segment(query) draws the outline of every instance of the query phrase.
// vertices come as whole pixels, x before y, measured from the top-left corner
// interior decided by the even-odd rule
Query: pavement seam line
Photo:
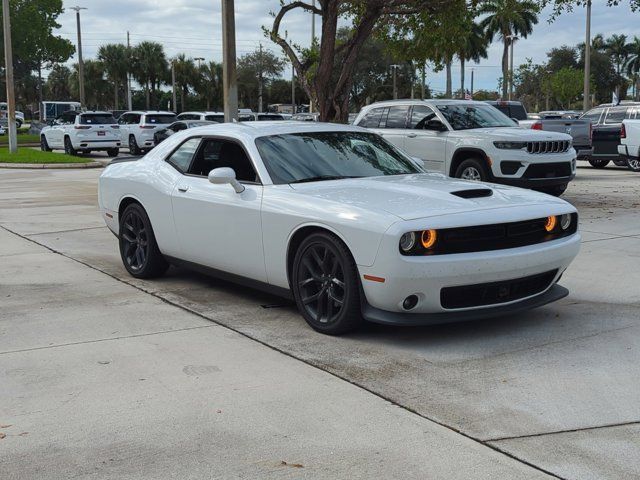
[[[26,234],[25,237],[29,237],[41,235],[57,234],[62,233],[78,232],[87,230],[102,229],[106,228],[106,226],[98,226],[94,227],[90,227],[74,229],[56,231],[48,232],[40,232],[36,233]]]
[[[71,346],[88,344],[105,342],[125,339],[159,335],[170,333],[181,332],[199,329],[218,327],[220,325],[215,324],[211,325],[205,325],[181,328],[182,329],[159,331],[122,336],[114,337],[107,337],[98,339],[81,341],[58,344],[36,347],[0,352],[0,355],[28,352],[49,349]]]
[[[640,420],[638,421],[633,421],[600,425],[588,427],[583,427],[572,429],[544,432],[526,435],[494,438],[483,440],[485,442],[497,442],[520,439],[525,439],[560,434],[571,433],[610,428],[612,428],[640,424]]]
[[[144,289],[137,285],[128,282],[83,261],[72,257],[60,251],[15,232],[0,224],[1,228],[23,239],[41,246],[54,253],[99,272],[115,280],[161,300],[168,304],[202,318],[263,346],[316,369],[365,391],[372,395],[430,422],[446,429],[529,467],[559,480],[570,480],[551,471],[536,465],[497,446],[489,443],[433,418],[427,416],[384,395],[343,376],[338,373],[325,369],[302,358],[297,357],[293,354],[265,342],[248,334],[235,329],[188,307],[171,301],[153,292]]]

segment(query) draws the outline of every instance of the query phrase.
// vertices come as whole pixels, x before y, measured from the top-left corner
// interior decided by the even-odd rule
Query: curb
[[[76,169],[99,168],[105,166],[99,162],[89,162],[87,163],[51,163],[43,164],[9,163],[0,163],[0,168],[11,169]]]

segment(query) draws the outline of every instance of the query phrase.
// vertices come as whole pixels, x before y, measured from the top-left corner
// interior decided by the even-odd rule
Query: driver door
[[[446,141],[448,132],[425,129],[426,125],[429,120],[438,118],[433,109],[426,105],[414,105],[411,113],[408,132],[405,142],[404,149],[411,156],[422,159],[427,170],[445,174]]]
[[[200,143],[185,173],[175,186],[172,195],[172,205],[175,225],[182,259],[222,271],[264,282],[267,282],[262,242],[261,211],[263,189],[245,149],[237,142],[225,139],[204,138]],[[245,190],[238,194],[229,184],[215,185],[209,182],[208,175],[211,170],[220,167],[229,167],[234,169],[238,181],[244,185]]]

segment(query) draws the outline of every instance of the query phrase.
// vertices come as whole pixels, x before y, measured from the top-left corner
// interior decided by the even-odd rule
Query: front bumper
[[[500,250],[455,254],[426,256],[404,256],[399,253],[396,235],[385,236],[380,246],[378,257],[373,266],[359,266],[367,312],[372,321],[382,321],[386,318],[393,319],[393,323],[398,323],[401,316],[404,324],[432,323],[438,319],[455,318],[467,319],[493,315],[503,311],[508,313],[514,309],[534,308],[526,306],[536,304],[535,298],[552,298],[547,295],[578,253],[580,245],[580,235],[577,233],[568,237],[543,243],[516,248]],[[463,308],[447,309],[442,306],[441,291],[446,288],[515,280],[552,271],[557,271],[547,287],[536,294],[508,302]],[[404,300],[412,294],[418,297],[418,304],[408,312],[403,306]],[[363,276],[384,278],[384,282],[370,281]],[[390,252],[394,251],[398,254],[381,255],[383,251]],[[378,310],[386,312],[382,315]]]
[[[362,312],[364,318],[374,323],[407,326],[416,326],[433,325],[486,319],[509,315],[513,315],[557,301],[567,296],[569,292],[565,287],[555,284],[546,291],[538,295],[511,304],[495,306],[483,309],[432,313],[412,314],[386,311],[373,307],[368,304],[363,305]]]

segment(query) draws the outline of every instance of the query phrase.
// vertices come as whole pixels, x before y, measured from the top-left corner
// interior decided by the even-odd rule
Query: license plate
[[[106,134],[106,132],[102,131],[98,131],[97,134],[98,132],[98,136],[105,136]]]

